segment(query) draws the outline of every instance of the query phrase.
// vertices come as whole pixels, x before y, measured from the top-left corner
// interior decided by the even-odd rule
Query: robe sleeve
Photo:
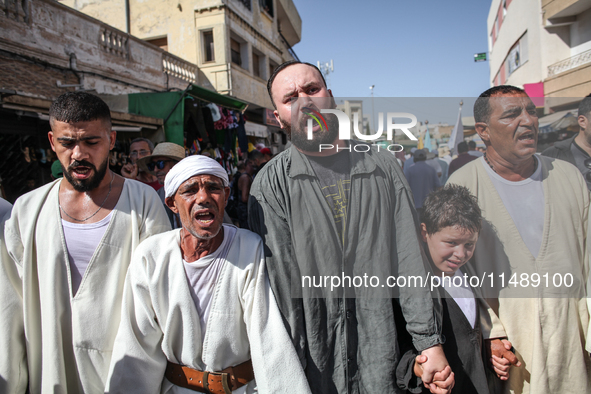
[[[27,389],[28,377],[23,312],[22,282],[20,275],[20,261],[15,262],[8,253],[5,242],[4,231],[0,231],[0,348],[2,352],[0,359],[0,393],[25,393]],[[21,240],[10,231],[11,237],[15,242]],[[4,222],[0,217],[0,229],[4,230]]]
[[[140,242],[153,235],[169,231],[171,230],[171,224],[166,212],[165,208],[157,193],[150,187],[149,193],[145,193],[145,198],[137,205],[142,208],[144,213],[143,215],[144,219],[140,229]]]
[[[250,344],[251,357],[256,381],[259,392],[264,393],[291,392],[296,393],[311,393],[310,389],[303,369],[295,349],[285,328],[266,273],[262,242],[259,243],[256,262],[244,288],[243,295],[244,320],[246,325]]]
[[[124,288],[121,315],[121,321],[114,345],[105,392],[110,393],[136,393],[140,394],[159,393],[164,377],[167,359],[162,349],[161,344],[163,333],[158,323],[152,302],[149,286],[145,257],[141,252],[142,246],[140,245],[134,254],[126,279]]]
[[[293,264],[292,245],[291,232],[289,225],[282,209],[282,203],[278,200],[266,200],[272,196],[257,193],[257,198],[252,194],[255,189],[251,189],[251,195],[249,199],[249,226],[251,230],[259,235],[264,242],[265,248],[266,269],[273,293],[286,327],[298,354],[301,363],[306,369],[306,357],[305,353],[306,339],[303,306],[302,298],[293,298],[291,292],[292,288],[291,283],[292,274],[299,274],[297,265]],[[256,189],[257,181],[252,185]]]
[[[498,310],[498,299],[485,299],[479,290],[480,289],[474,289],[478,297],[478,307],[480,310],[480,320],[483,339],[507,338],[507,334],[503,324],[495,310]],[[468,188],[473,195],[478,197],[478,192],[470,181],[470,176],[474,177],[474,174],[464,171],[460,171],[453,174],[448,180],[447,184],[455,184]]]
[[[584,225],[585,230],[586,228],[585,238],[586,236],[585,243],[586,250],[584,262],[583,272],[586,278],[586,287],[585,292],[587,299],[587,303],[589,315],[591,316],[591,276],[589,270],[589,255],[591,252],[591,238],[589,235],[591,232],[591,220],[589,220],[588,216],[591,212],[588,205],[586,215],[584,215],[585,220]],[[591,353],[591,320],[587,330],[586,339],[586,343],[585,350]]]

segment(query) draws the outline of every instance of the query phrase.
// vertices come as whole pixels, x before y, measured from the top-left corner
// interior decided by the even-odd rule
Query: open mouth
[[[450,268],[455,269],[459,268],[462,265],[461,262],[454,262],[447,260],[447,263]]]
[[[214,214],[208,211],[201,211],[203,212],[199,212],[195,215],[195,219],[202,225],[205,226],[209,225],[213,222],[215,218]]]
[[[535,134],[532,132],[527,132],[522,134],[518,137],[519,142],[520,141],[531,142],[533,142],[535,138]]]
[[[71,172],[72,172],[73,176],[78,179],[83,179],[87,178],[90,174],[91,170],[91,168],[82,166],[77,166],[79,167],[74,167]]]
[[[312,131],[315,133],[320,130],[322,129],[322,127],[316,120],[311,117],[305,114],[302,118],[301,123],[303,130],[307,132],[308,130],[308,124],[310,120],[312,124]]]

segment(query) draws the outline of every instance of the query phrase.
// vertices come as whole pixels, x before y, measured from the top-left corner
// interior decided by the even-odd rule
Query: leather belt
[[[178,386],[202,393],[213,394],[230,394],[234,390],[245,385],[249,382],[254,379],[254,374],[251,359],[236,366],[227,368],[220,372],[216,372],[200,371],[186,366],[182,366],[168,361],[164,376],[172,383]]]

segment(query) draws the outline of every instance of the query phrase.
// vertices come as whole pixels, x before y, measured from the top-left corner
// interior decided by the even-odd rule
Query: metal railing
[[[186,81],[189,82],[195,82],[197,78],[198,67],[195,65],[182,59],[168,53],[164,53],[162,60],[163,68],[163,72]]]
[[[550,77],[572,69],[577,67],[591,62],[591,50],[589,50],[579,54],[563,60],[552,65],[548,66],[548,76]]]

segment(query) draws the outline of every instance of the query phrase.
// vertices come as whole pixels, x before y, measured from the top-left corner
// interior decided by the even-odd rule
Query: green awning
[[[213,91],[204,88],[197,85],[192,85],[192,87],[186,92],[196,98],[201,99],[205,101],[211,102],[226,108],[231,109],[242,111],[248,106],[248,104],[235,98],[217,93]]]
[[[182,92],[162,92],[160,93],[134,93],[128,95],[128,109],[129,113],[165,119],[169,117],[164,126],[166,141],[175,143],[184,147],[184,105],[176,105],[183,94]]]
[[[183,91],[176,91],[174,92],[146,93],[134,93],[128,95],[128,107],[129,113],[142,115],[159,118],[164,120],[168,119],[164,125],[164,129],[167,142],[172,142],[184,146],[184,106],[180,100],[183,95]],[[243,111],[249,104],[231,97],[223,95],[196,85],[193,85],[185,91],[189,95],[207,102],[211,102],[223,107]]]

